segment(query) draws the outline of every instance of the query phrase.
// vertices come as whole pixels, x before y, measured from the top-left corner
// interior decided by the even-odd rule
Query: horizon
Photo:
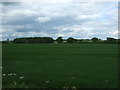
[[[91,40],[92,38],[97,38],[97,37],[92,37],[92,38],[74,38],[74,39],[80,40],[80,39],[87,40],[87,39]],[[8,37],[6,40],[0,40],[0,41],[7,41],[8,39],[9,41],[13,41],[18,38],[17,37],[13,39],[9,39]],[[107,37],[105,39],[98,38],[98,39],[100,39],[100,40],[107,40],[107,38],[113,38],[113,37]],[[19,38],[35,38],[35,37],[19,37]],[[71,37],[65,38],[62,37],[63,40],[66,40]],[[56,40],[58,37],[57,38],[49,37],[49,38],[52,38],[53,40]],[[114,39],[120,39],[120,38],[114,38]],[[39,36],[38,36],[39,37]],[[60,37],[61,37],[61,36]],[[73,38],[73,37],[72,38]]]

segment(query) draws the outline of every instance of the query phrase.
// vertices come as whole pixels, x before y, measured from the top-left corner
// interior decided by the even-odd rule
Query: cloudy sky
[[[116,2],[74,2],[70,0],[62,0],[62,2],[14,2],[2,2],[0,6],[1,10],[0,14],[2,15],[2,30],[0,30],[0,39],[6,40],[7,38],[12,39],[20,37],[35,37],[33,36],[40,37],[44,37],[44,36],[48,37],[52,37],[55,39],[60,36],[64,38],[72,37],[75,38],[88,38],[97,37],[102,39],[106,39],[106,37],[112,37],[117,38],[118,36],[118,3]]]

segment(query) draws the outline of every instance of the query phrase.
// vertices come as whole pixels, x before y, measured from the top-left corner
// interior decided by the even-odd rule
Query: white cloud
[[[69,26],[71,25],[66,25],[65,27],[65,25],[57,27],[53,27],[56,29],[58,29],[59,32],[58,35],[63,36],[67,38],[68,37],[81,38],[90,38],[91,35],[93,35],[92,30],[94,28],[90,27],[92,28],[86,27],[84,27],[78,24],[74,24],[74,25]]]
[[[95,14],[91,15],[80,15],[75,19],[78,20],[92,20],[96,19],[99,15],[100,14]]]
[[[38,17],[38,18],[34,20],[37,21],[40,23],[42,23],[50,20],[50,17]]]
[[[120,32],[118,32],[118,30],[114,31],[108,33],[111,35],[116,35],[116,37],[119,33],[120,34]]]

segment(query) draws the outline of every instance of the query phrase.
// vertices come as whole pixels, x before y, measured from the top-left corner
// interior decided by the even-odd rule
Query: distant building
[[[67,43],[67,41],[65,40],[63,40],[63,43]]]

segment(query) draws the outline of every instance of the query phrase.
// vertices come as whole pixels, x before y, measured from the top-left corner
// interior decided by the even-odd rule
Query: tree
[[[67,40],[67,43],[73,43],[77,42],[77,40],[71,37],[70,36]]]
[[[17,43],[53,43],[54,39],[53,41],[53,38],[49,37],[28,37],[26,38],[18,38],[14,39],[14,41],[12,42]]]
[[[107,42],[110,43],[116,43],[118,41],[116,39],[109,37],[107,37]]]
[[[99,41],[99,39],[95,37],[91,39],[93,40],[91,41],[95,42]]]
[[[9,39],[7,39],[7,42],[9,42]]]
[[[79,43],[83,43],[83,39],[79,39],[78,41]]]
[[[55,40],[59,43],[63,43],[63,41],[62,37],[59,37]]]

